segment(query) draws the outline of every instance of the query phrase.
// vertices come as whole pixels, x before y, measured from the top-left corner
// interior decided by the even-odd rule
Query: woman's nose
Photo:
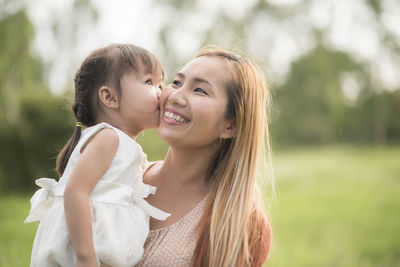
[[[170,103],[178,105],[182,107],[185,107],[187,104],[187,100],[183,88],[180,88],[175,90],[169,95],[168,100]]]

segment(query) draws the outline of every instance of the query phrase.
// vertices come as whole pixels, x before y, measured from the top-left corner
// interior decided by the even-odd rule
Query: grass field
[[[354,148],[342,146],[336,147],[294,149],[275,153],[274,162],[277,187],[277,195],[273,203],[270,217],[274,231],[274,244],[266,265],[275,267],[352,266],[400,266],[400,147],[372,148]],[[23,225],[23,221],[29,210],[29,196],[1,196],[0,201],[0,266],[9,267],[29,266],[30,251],[37,224]]]

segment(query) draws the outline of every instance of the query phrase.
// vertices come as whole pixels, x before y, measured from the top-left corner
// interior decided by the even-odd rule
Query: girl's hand
[[[98,267],[97,262],[95,257],[91,257],[91,258],[84,259],[80,258],[80,260],[78,257],[75,267]]]

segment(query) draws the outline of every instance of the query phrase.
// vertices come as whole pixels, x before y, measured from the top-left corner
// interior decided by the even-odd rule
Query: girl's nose
[[[157,99],[159,100],[162,93],[162,89],[159,87],[157,87],[156,92]]]

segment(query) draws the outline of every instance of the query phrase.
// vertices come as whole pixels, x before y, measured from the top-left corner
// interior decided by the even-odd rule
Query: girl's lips
[[[190,122],[190,119],[189,119],[182,114],[172,110],[168,109],[166,109],[163,116],[163,120],[168,123],[171,124],[177,125],[180,124],[184,124]]]

